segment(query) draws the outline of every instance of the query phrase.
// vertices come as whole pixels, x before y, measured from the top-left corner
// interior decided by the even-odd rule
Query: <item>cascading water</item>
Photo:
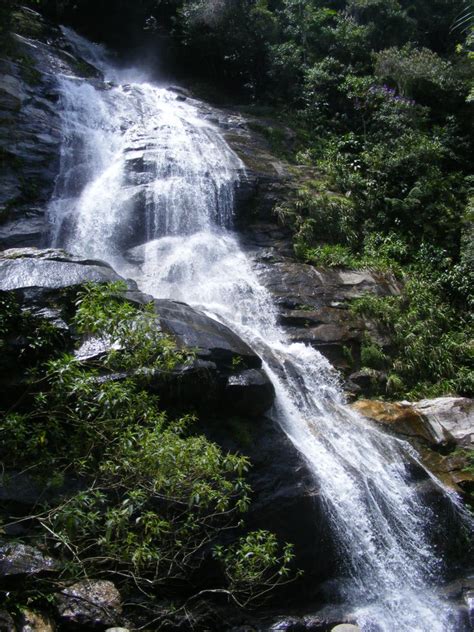
[[[278,326],[274,305],[230,228],[235,187],[246,170],[213,124],[203,118],[195,101],[178,101],[174,92],[153,85],[134,71],[120,71],[108,62],[105,51],[65,29],[68,38],[79,53],[102,71],[111,84],[59,77],[64,134],[60,172],[49,211],[52,244],[86,256],[106,259],[125,275],[135,277],[141,289],[157,297],[177,299],[200,307],[228,325],[260,353],[278,397],[272,414],[307,461],[321,489],[336,538],[347,562],[343,594],[363,631],[402,632],[455,632],[456,625],[451,607],[437,596],[435,586],[440,564],[429,543],[428,530],[434,518],[420,500],[414,486],[410,485],[406,457],[417,458],[407,445],[384,434],[345,407],[332,368],[316,350],[302,344],[290,344]]]

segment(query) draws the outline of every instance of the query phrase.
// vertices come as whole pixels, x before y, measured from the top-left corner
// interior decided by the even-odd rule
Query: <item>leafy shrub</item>
[[[431,86],[439,90],[448,90],[454,86],[454,81],[452,65],[448,61],[444,60],[432,50],[425,48],[417,49],[410,45],[406,45],[401,48],[391,48],[380,52],[376,55],[375,74],[382,79],[391,80],[395,83],[400,94],[404,96],[413,96],[419,93],[421,89]]]
[[[439,282],[418,270],[407,279],[402,296],[382,298],[368,295],[355,301],[352,306],[354,312],[376,320],[383,324],[391,334],[395,348],[391,362],[393,371],[390,388],[399,394],[402,388],[407,396],[413,398],[457,394],[471,396],[474,390],[474,348],[472,342],[472,324],[468,316],[461,319],[453,306],[446,302]]]
[[[354,256],[350,249],[341,245],[325,245],[312,248],[308,247],[304,242],[295,242],[295,252],[298,257],[307,262],[320,267],[358,267],[358,260]]]
[[[291,562],[294,556],[292,546],[288,544],[281,547],[275,535],[266,531],[261,530],[248,534],[226,550],[220,546],[216,547],[214,553],[217,559],[221,561],[234,599],[240,606],[245,607],[251,604],[256,605],[264,601],[269,591],[273,590],[275,584],[281,584],[291,579]]]
[[[160,331],[151,307],[136,307],[125,299],[122,286],[89,284],[80,292],[73,321],[79,333],[105,341],[108,349],[103,360],[94,367],[70,354],[48,360],[32,380],[33,402],[28,410],[8,412],[0,426],[3,464],[8,468],[23,467],[45,484],[52,485],[67,479],[73,483],[69,493],[31,518],[41,525],[44,543],[62,553],[67,577],[119,576],[124,585],[146,592],[159,585],[173,593],[173,586],[186,586],[193,571],[200,567],[223,532],[241,526],[242,516],[249,506],[250,489],[244,478],[250,464],[244,456],[226,453],[196,431],[196,420],[191,416],[172,418],[159,408],[158,399],[145,389],[152,370],[168,371],[188,358],[186,351],[178,351],[172,341]],[[291,546],[286,545],[280,554],[275,535],[249,532],[241,542],[218,547],[216,556],[229,570],[228,577],[241,573],[239,581],[229,580],[229,586],[219,589],[238,604],[247,605],[279,584],[293,580],[288,564],[292,558]],[[239,571],[238,566],[248,553],[259,559],[258,572]],[[11,331],[10,317],[15,311],[15,303],[9,304],[0,326]]]

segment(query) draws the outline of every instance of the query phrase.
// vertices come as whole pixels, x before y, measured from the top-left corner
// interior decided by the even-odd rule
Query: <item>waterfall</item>
[[[58,76],[64,136],[59,177],[49,209],[50,245],[62,246],[74,253],[107,260],[125,276],[135,278],[142,290],[157,297],[181,300],[199,307],[231,327],[259,353],[278,394],[272,415],[305,459],[319,485],[338,545],[346,562],[342,591],[347,605],[364,631],[399,632],[456,632],[455,612],[437,595],[436,584],[442,565],[429,541],[430,525],[436,518],[422,501],[410,479],[407,462],[417,456],[407,444],[383,433],[345,406],[337,379],[329,363],[314,349],[302,344],[291,344],[277,322],[276,308],[231,228],[235,188],[245,175],[244,166],[224,140],[218,128],[202,114],[198,101],[178,99],[175,92],[153,84],[136,70],[120,70],[111,63],[105,50],[64,29],[75,50],[104,73],[105,83]]]

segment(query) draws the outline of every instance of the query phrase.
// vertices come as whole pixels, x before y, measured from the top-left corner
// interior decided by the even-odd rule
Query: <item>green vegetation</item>
[[[88,284],[79,292],[72,321],[79,338],[93,340],[105,346],[100,361],[82,361],[69,353],[50,358],[51,337],[38,335],[41,330],[32,315],[21,311],[14,296],[5,296],[0,304],[0,330],[4,341],[18,334],[18,322],[32,369],[28,393],[6,411],[0,425],[1,458],[5,472],[22,469],[46,488],[67,490],[56,495],[56,500],[46,503],[27,519],[37,525],[35,541],[61,557],[64,565],[63,579],[83,577],[107,577],[119,582],[124,592],[138,588],[151,599],[158,586],[170,596],[180,594],[182,599],[192,598],[191,575],[215,552],[215,563],[222,567],[223,582],[215,588],[237,604],[247,607],[277,586],[293,579],[289,564],[293,557],[291,545],[280,546],[274,535],[266,531],[252,532],[237,539],[243,528],[242,519],[250,503],[250,489],[244,478],[250,465],[246,457],[224,452],[198,432],[197,420],[189,414],[176,419],[165,412],[146,387],[158,372],[162,375],[193,357],[185,351],[177,349],[172,340],[160,332],[151,306],[135,306],[123,297],[123,286]],[[227,546],[219,541],[225,531]]]
[[[438,275],[428,274],[421,269],[412,269],[401,296],[386,298],[367,296],[354,302],[352,308],[355,312],[383,323],[389,332],[394,347],[389,359],[373,342],[362,349],[362,362],[367,367],[389,369],[388,394],[398,397],[405,396],[415,399],[422,397],[434,397],[452,393],[469,396],[474,392],[474,354],[472,317],[457,310],[446,298],[446,289]]]

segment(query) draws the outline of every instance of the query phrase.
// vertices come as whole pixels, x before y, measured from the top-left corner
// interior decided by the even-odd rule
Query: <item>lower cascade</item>
[[[336,376],[328,362],[315,349],[300,343],[290,343],[277,322],[276,308],[231,227],[235,192],[245,177],[245,167],[197,100],[178,100],[174,91],[152,84],[139,71],[115,69],[105,50],[64,28],[66,35],[79,54],[105,74],[106,86],[65,76],[59,76],[63,133],[60,172],[49,208],[50,246],[60,246],[78,255],[106,260],[124,276],[135,279],[140,289],[158,298],[169,298],[200,307],[209,315],[229,326],[262,357],[266,371],[273,383],[277,397],[271,414],[307,462],[321,493],[343,564],[338,590],[362,630],[388,632],[453,632],[457,629],[454,609],[437,594],[436,586],[443,564],[429,539],[430,525],[435,518],[410,481],[409,469],[418,456],[405,442],[392,438],[346,407]]]

